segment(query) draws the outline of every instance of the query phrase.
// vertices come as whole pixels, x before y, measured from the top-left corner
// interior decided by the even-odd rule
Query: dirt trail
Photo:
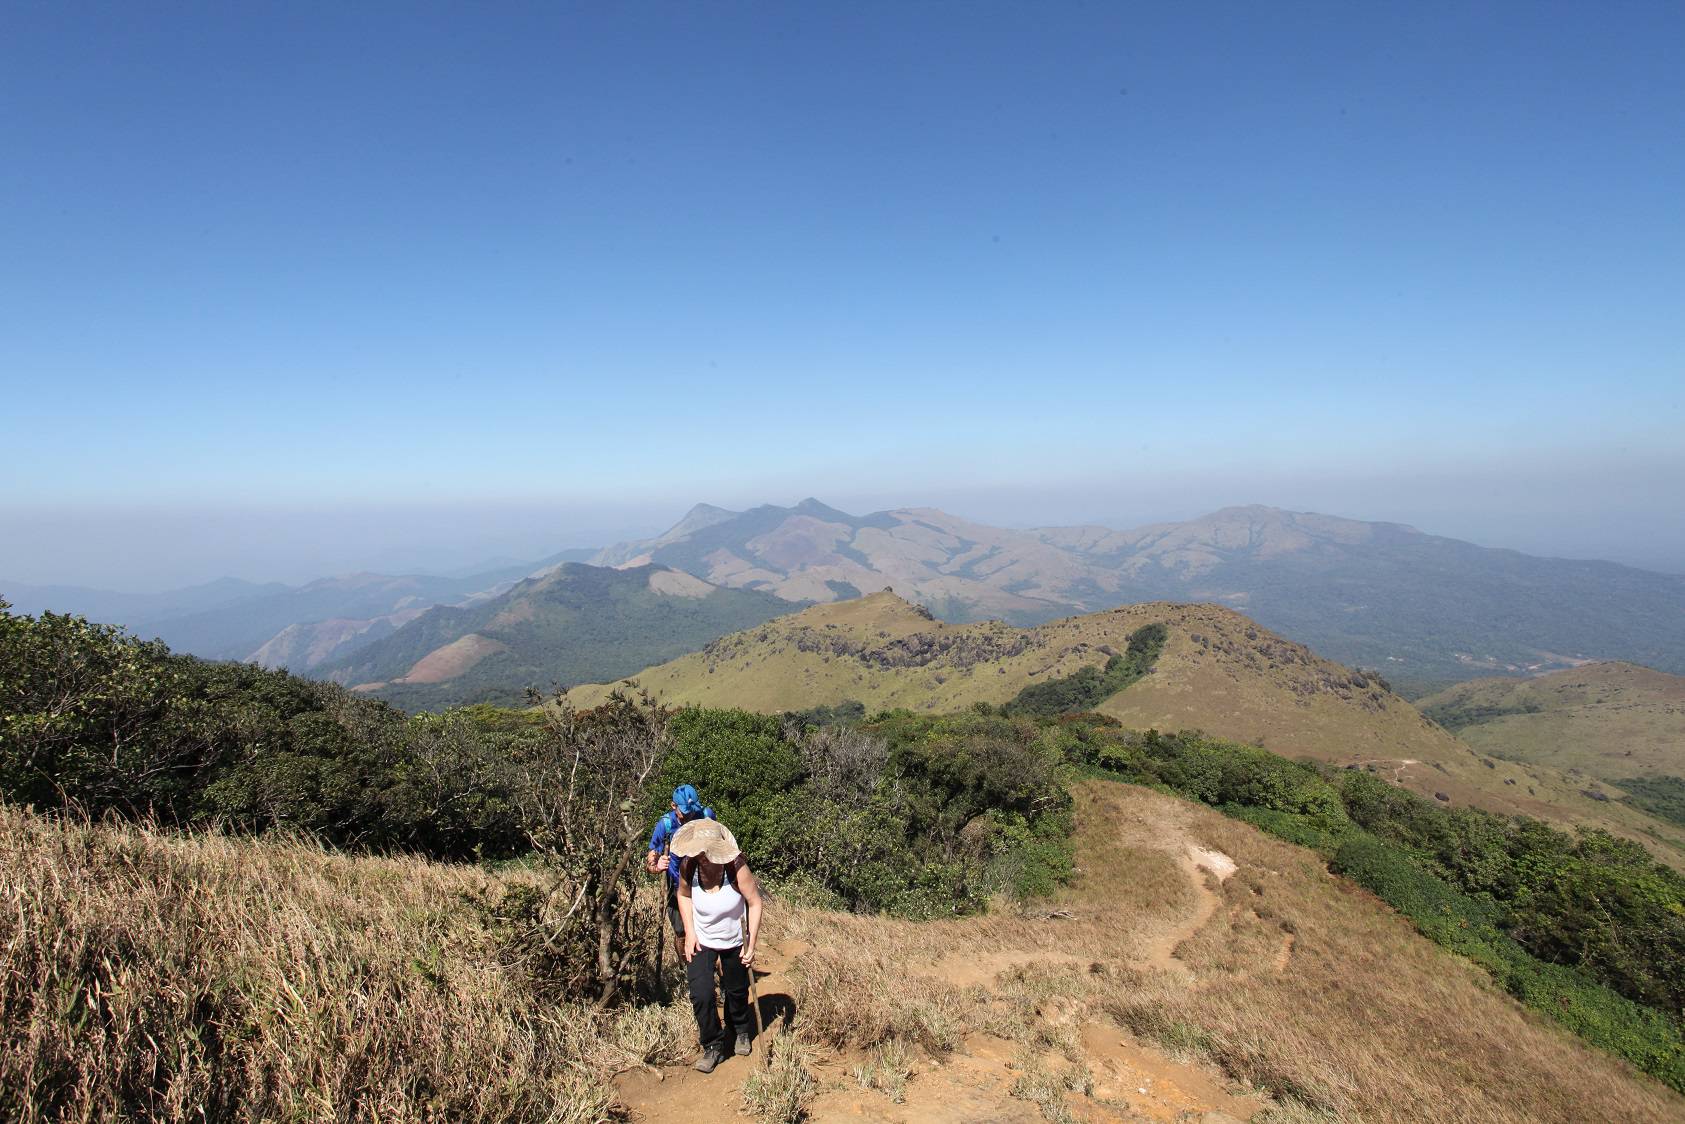
[[[1235,869],[1234,863],[1221,853],[1189,845],[1180,852],[1178,863],[1198,895],[1196,907],[1181,923],[1147,944],[1138,956],[1139,961],[1152,968],[1163,971],[1187,971],[1175,957],[1176,949],[1200,931],[1222,907],[1222,898],[1208,886],[1208,877],[1214,877],[1220,882]]]
[[[1079,888],[1056,920],[1001,922],[1017,928],[986,929],[988,917],[955,923],[958,932],[985,933],[984,946],[997,939],[1020,947],[949,951],[939,955],[909,951],[896,967],[958,988],[995,994],[1013,970],[1048,965],[1089,971],[1106,962],[1191,980],[1192,971],[1176,957],[1177,949],[1215,919],[1229,917],[1216,886],[1234,870],[1233,861],[1190,840],[1180,822],[1165,820],[1112,825],[1123,846],[1151,851],[1181,876],[1171,898],[1185,904],[1147,922],[1147,931],[1117,941],[1104,957],[1059,948],[1066,934],[1106,932],[1113,909],[1102,887]],[[1068,1064],[1040,1038],[1024,1044],[973,1029],[960,1048],[940,1060],[916,1055],[901,1104],[859,1084],[852,1071],[861,1059],[821,1049],[812,1071],[818,1089],[807,1118],[813,1121],[852,1121],[1027,1124],[1045,1119],[1040,1107],[1012,1093],[1027,1064]],[[1094,1081],[1089,1095],[1065,1092],[1065,1112],[1078,1121],[1233,1121],[1250,1119],[1265,1103],[1260,1097],[1231,1094],[1221,1074],[1209,1067],[1177,1061],[1118,1026],[1053,1001],[1034,1012],[1049,1033],[1074,1042]],[[742,1124],[741,1083],[763,1059],[761,1042],[751,1057],[729,1059],[709,1076],[684,1067],[630,1070],[616,1078],[617,1093],[634,1121],[683,1119],[694,1124]],[[791,967],[809,945],[771,934],[763,942],[758,989],[768,1034],[779,1019],[790,1019],[799,1027],[801,1012],[791,1007]]]

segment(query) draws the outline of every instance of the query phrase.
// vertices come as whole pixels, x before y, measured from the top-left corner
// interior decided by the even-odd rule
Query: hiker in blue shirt
[[[700,818],[716,819],[713,809],[703,806],[696,788],[688,783],[674,789],[671,801],[671,810],[660,817],[652,833],[645,864],[647,872],[654,874],[665,872],[666,908],[675,941],[682,957],[684,927],[677,903],[680,859],[671,853],[671,840],[682,825]]]

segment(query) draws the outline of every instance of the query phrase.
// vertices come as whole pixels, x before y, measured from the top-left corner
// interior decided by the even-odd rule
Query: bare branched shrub
[[[523,819],[545,875],[544,892],[524,908],[518,945],[536,972],[570,996],[588,1000],[600,1009],[625,992],[651,989],[658,980],[663,934],[654,894],[640,876],[637,862],[648,825],[643,797],[668,752],[668,713],[645,692],[634,698],[617,690],[602,706],[586,711],[575,710],[559,693],[544,709],[547,735],[523,763],[519,788]]]
[[[816,795],[826,802],[852,808],[864,806],[873,794],[889,757],[889,747],[884,739],[844,726],[826,726],[807,730],[799,739],[807,772]]]

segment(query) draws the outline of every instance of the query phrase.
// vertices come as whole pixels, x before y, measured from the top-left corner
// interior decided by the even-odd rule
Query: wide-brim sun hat
[[[703,819],[687,823],[678,830],[671,841],[671,853],[682,858],[687,858],[704,855],[711,861],[718,864],[730,863],[742,853],[731,831],[716,820]]]

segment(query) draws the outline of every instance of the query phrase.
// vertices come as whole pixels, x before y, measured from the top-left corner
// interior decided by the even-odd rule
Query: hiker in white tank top
[[[702,873],[698,868],[703,860],[692,860],[690,883],[693,924],[696,942],[699,946],[717,950],[735,948],[742,944],[742,925],[746,911],[744,895],[732,884],[732,868],[728,865],[719,869],[724,882],[711,892],[701,886]]]
[[[700,820],[685,824],[673,837],[672,853],[680,857],[678,905],[684,928],[684,956],[687,966],[687,978],[703,1052],[695,1068],[709,1073],[731,1053],[744,1056],[751,1052],[754,1022],[748,1001],[749,975],[761,921],[762,898],[756,881],[729,830],[716,820]],[[722,1024],[718,1016],[714,974],[717,963],[724,987],[727,1024]]]

